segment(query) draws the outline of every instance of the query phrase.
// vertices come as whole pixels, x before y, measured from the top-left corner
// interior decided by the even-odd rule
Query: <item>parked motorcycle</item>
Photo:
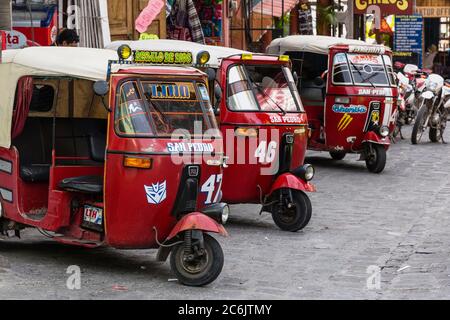
[[[403,141],[402,128],[403,126],[412,122],[416,115],[416,109],[412,107],[412,104],[407,105],[407,101],[413,97],[414,93],[413,88],[408,78],[403,73],[399,72],[397,75],[397,79],[399,90],[399,96],[397,102],[397,106],[396,125],[394,131],[393,129],[391,140],[395,142],[395,140],[400,134],[400,137]]]
[[[416,117],[420,106],[420,98],[423,91],[425,87],[425,82],[428,77],[432,72],[431,70],[419,69],[418,66],[411,64],[396,64],[396,69],[400,71],[398,71],[397,76],[403,78],[405,88],[403,88],[404,92],[405,108],[406,116],[405,114],[404,121],[406,125],[411,124]],[[407,80],[409,85],[406,85],[405,77]]]
[[[411,139],[413,144],[418,144],[421,140],[427,128],[429,128],[429,140],[435,143],[441,141],[445,143],[443,136],[446,127],[447,121],[448,110],[445,106],[450,106],[449,98],[450,94],[450,80],[444,81],[444,78],[436,74],[432,74],[426,79],[424,89],[420,97],[420,106],[413,129]]]

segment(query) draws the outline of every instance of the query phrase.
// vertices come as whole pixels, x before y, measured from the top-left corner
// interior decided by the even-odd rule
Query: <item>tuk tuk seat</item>
[[[47,164],[40,165],[34,164],[30,164],[32,165],[21,165],[20,168],[20,177],[21,177],[23,181],[27,182],[38,183],[42,182],[47,182],[49,181],[50,171],[50,164],[46,165]]]
[[[103,176],[81,176],[77,177],[67,178],[61,181],[58,186],[64,191],[84,193],[93,194],[103,194]]]

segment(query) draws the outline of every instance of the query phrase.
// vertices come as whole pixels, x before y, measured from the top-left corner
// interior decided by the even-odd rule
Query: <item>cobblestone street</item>
[[[311,196],[313,207],[313,220],[304,231],[293,234],[279,231],[268,214],[258,216],[259,206],[248,205],[232,206],[233,215],[227,227],[231,238],[220,239],[225,255],[225,265],[221,276],[210,286],[203,288],[183,287],[173,280],[168,263],[162,264],[155,262],[156,251],[120,251],[108,248],[91,250],[59,245],[31,230],[24,232],[22,240],[0,240],[0,299],[200,299],[450,299],[450,145],[424,143],[413,147],[408,139],[393,145],[388,155],[388,162],[385,172],[380,175],[368,174],[364,162],[357,162],[357,156],[349,156],[343,161],[332,161],[328,154],[311,152],[307,161],[317,168],[315,183],[319,192]],[[82,271],[82,290],[67,290],[67,268],[72,265],[78,265]],[[368,290],[367,279],[376,276],[377,267],[381,268],[381,287]],[[405,128],[405,136],[409,137],[411,128]],[[445,138],[450,141],[449,130]]]

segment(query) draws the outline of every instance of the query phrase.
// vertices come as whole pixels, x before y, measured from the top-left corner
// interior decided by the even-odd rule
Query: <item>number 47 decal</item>
[[[222,185],[222,181],[223,175],[221,174],[217,174],[219,175],[212,175],[203,185],[201,189],[202,194],[203,193],[207,193],[207,198],[205,203],[206,205],[210,204],[215,203],[219,200],[220,193]],[[214,201],[213,199],[214,196]]]

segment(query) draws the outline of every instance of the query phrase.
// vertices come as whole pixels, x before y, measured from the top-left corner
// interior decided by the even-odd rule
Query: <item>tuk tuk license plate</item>
[[[103,209],[101,208],[96,207],[88,205],[85,205],[84,208],[83,221],[82,226],[89,229],[102,232],[103,230]]]

